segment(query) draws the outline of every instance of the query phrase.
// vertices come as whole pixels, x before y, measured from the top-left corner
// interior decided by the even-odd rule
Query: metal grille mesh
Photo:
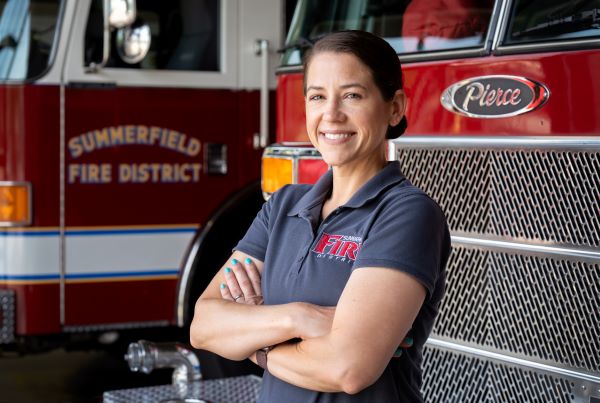
[[[9,343],[14,342],[15,313],[15,298],[13,290],[0,290],[0,344]]]
[[[404,174],[415,184],[432,196],[446,212],[451,230],[455,231],[515,238],[523,238],[586,246],[600,246],[600,152],[538,150],[416,149],[400,149],[396,152]]]
[[[177,402],[187,399],[191,402],[195,401],[204,400],[214,403],[252,403],[256,402],[260,388],[261,378],[249,375],[251,376],[234,377],[202,381],[179,385],[166,385],[109,391],[103,393],[103,403],[110,403],[156,402],[158,403]]]
[[[426,402],[460,403],[467,402],[551,402],[568,403],[572,401],[571,388],[567,380],[540,373],[496,363],[427,346],[424,350],[423,381],[422,392]]]
[[[455,245],[448,264],[447,290],[433,332],[437,336],[494,348],[513,354],[528,356],[594,372],[600,372],[600,324],[597,315],[600,304],[600,264],[594,264],[541,257],[512,254],[468,248]]]

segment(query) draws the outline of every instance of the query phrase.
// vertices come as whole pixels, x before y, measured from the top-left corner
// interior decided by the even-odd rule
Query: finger
[[[233,297],[229,289],[225,283],[221,283],[219,288],[223,299],[233,301]]]
[[[261,305],[264,303],[263,298],[262,296],[258,295],[254,296],[245,298],[245,304],[254,305]]]
[[[245,297],[251,297],[256,295],[253,285],[247,272],[245,267],[236,259],[232,259],[231,264],[232,271],[234,272],[237,282],[242,292]]]
[[[235,302],[238,302],[244,294],[241,289],[239,285],[235,273],[228,267],[224,269],[225,274],[226,286],[227,286],[232,297]]]
[[[244,266],[249,277],[256,295],[262,295],[261,280],[261,275],[253,261],[249,258],[244,259]]]

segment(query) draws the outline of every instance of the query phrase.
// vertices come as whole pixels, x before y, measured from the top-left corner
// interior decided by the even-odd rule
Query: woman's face
[[[320,152],[325,162],[335,167],[350,166],[367,163],[381,164],[385,159],[384,145],[386,141],[385,136],[388,126],[398,124],[402,116],[404,105],[403,93],[399,91],[393,101],[384,101],[381,93],[374,81],[370,70],[355,55],[344,53],[323,52],[313,56],[306,73],[306,93],[305,102],[307,130],[311,142]]]

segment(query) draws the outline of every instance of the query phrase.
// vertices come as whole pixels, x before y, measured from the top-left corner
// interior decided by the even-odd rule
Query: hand
[[[231,301],[252,305],[259,305],[263,304],[263,298],[261,288],[261,276],[256,266],[250,258],[246,258],[243,263],[234,258],[231,262],[231,266],[225,269],[225,277],[226,283],[222,283],[220,287],[222,298]]]
[[[299,338],[304,339],[314,338],[326,335],[331,331],[332,324],[335,313],[336,307],[325,307],[308,303],[295,303],[299,309],[297,310],[298,314],[296,318],[296,325]]]

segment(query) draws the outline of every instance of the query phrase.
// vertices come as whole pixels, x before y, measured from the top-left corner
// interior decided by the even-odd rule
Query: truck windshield
[[[530,43],[580,38],[600,37],[600,0],[576,0],[572,1],[552,0],[524,1],[515,1],[512,11],[512,16],[506,39],[506,44]]]
[[[0,2],[0,81],[31,79],[41,75],[47,68],[50,61],[50,56],[57,28],[57,24],[60,5],[60,0],[9,0]]]
[[[328,33],[341,30],[358,29],[372,32],[386,39],[399,54],[410,54],[482,47],[486,37],[494,2],[493,0],[336,0],[329,1],[312,0],[298,0],[294,16],[283,52],[282,65],[300,65],[303,52],[316,40]]]

